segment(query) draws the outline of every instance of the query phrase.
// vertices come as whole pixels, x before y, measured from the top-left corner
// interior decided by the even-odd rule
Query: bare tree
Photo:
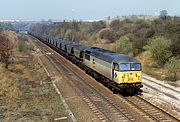
[[[8,64],[9,66],[10,60],[9,62],[12,53],[11,49],[12,51],[12,45],[10,41],[6,36],[7,35],[1,34],[0,35],[0,61],[4,63],[5,63],[5,68],[8,69]]]

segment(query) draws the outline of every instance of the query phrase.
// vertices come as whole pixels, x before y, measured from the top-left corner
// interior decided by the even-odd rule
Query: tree
[[[76,21],[74,20],[70,23],[71,25],[72,30],[77,31],[79,31],[79,23]]]
[[[116,42],[116,48],[117,52],[124,53],[126,54],[133,50],[132,45],[132,44],[129,39],[128,37],[124,36],[122,37],[118,40]]]
[[[65,34],[65,39],[69,41],[73,41],[74,39],[74,31],[70,29],[68,29]]]
[[[0,29],[9,30],[15,30],[15,29],[12,24],[8,23],[0,23]]]
[[[168,14],[167,11],[168,10],[161,10],[160,13],[160,18],[162,19],[166,19]]]
[[[96,22],[97,21],[90,23],[89,30],[88,28],[88,33],[94,33],[99,31],[104,28],[106,28],[106,24],[105,21],[98,21]]]
[[[165,38],[166,37],[158,36],[160,37],[156,37],[152,39],[146,47],[146,49],[147,49],[151,52],[151,56],[158,64],[162,66],[163,65],[165,64],[172,55],[171,48],[171,41]]]
[[[120,20],[118,19],[116,19],[112,21],[111,20],[110,27],[115,30],[119,30],[121,26]]]
[[[136,28],[133,29],[133,34],[130,38],[131,42],[133,43],[134,55],[135,56],[136,56],[140,53],[144,51],[143,46],[144,48],[145,44],[146,46],[149,39],[150,38],[152,38],[154,33],[151,29],[143,27],[138,29]]]
[[[111,40],[109,41],[114,41],[114,37],[113,30],[109,28],[105,28],[99,31],[99,37],[102,39]]]
[[[178,75],[177,75],[179,71],[180,73],[180,59],[176,58],[177,57],[173,57],[171,58],[170,59],[165,65],[165,67],[168,71],[171,76],[172,74],[172,77],[174,81],[178,80]]]
[[[11,54],[12,45],[10,41],[5,35],[1,34],[0,35],[0,61],[4,63],[5,63],[5,67],[7,70],[9,63],[9,61]]]

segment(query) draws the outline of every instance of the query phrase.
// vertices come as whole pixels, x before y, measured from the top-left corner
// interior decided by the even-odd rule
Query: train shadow
[[[117,92],[112,92],[115,94],[122,95],[124,97],[139,96],[141,96],[143,92],[144,91],[140,89],[139,91],[133,92],[123,92],[125,91],[121,92],[123,91],[119,92],[121,91]]]

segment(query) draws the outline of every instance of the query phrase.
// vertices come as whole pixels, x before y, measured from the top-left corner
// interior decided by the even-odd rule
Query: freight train
[[[58,52],[59,53],[77,65],[84,70],[88,74],[112,90],[115,91],[126,93],[135,93],[139,92],[141,87],[143,87],[142,82],[141,84],[142,77],[141,64],[138,60],[131,56],[126,55],[117,53],[112,51],[97,47],[92,47],[84,46],[68,41],[54,38],[49,36],[28,32],[30,35],[35,37]]]

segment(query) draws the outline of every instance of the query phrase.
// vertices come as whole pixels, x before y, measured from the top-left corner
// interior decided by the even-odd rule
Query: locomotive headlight
[[[125,77],[125,74],[122,74],[122,79],[126,78]]]
[[[138,76],[138,80],[140,80],[140,78],[142,77]]]

